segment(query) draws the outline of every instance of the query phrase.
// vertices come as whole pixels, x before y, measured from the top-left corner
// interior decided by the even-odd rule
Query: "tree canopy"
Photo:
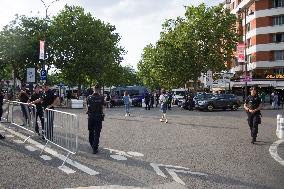
[[[163,30],[161,33],[160,38],[155,45],[151,44],[145,47],[140,61],[138,65],[138,74],[142,79],[145,85],[152,87],[159,85],[167,89],[184,86],[187,81],[193,80],[196,88],[196,84],[201,74],[211,70],[214,72],[219,72],[227,68],[225,66],[226,61],[230,60],[233,54],[237,40],[237,34],[235,29],[236,19],[235,15],[230,14],[229,10],[225,9],[220,5],[212,7],[207,7],[204,3],[196,7],[194,6],[187,6],[184,18],[180,17],[168,20],[163,23]]]

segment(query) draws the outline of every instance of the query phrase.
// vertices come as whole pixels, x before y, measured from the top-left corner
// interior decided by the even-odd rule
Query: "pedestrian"
[[[163,90],[160,92],[162,93],[159,98],[160,103],[161,105],[160,109],[162,113],[162,115],[160,121],[161,122],[163,122],[168,123],[167,116],[166,118],[167,104],[167,97],[166,92],[167,91]]]
[[[170,91],[167,96],[168,97],[167,100],[168,110],[171,110],[172,100],[173,99],[172,94]]]
[[[124,91],[123,102],[124,100],[125,110],[125,117],[130,116],[130,109],[129,111],[130,107],[130,99],[129,95],[127,91]]]
[[[98,152],[99,140],[102,127],[102,121],[104,121],[104,114],[103,110],[104,102],[104,97],[100,95],[100,88],[97,84],[94,88],[94,93],[87,98],[87,106],[88,122],[89,138],[89,142],[93,150],[93,154],[99,153]]]
[[[45,137],[51,141],[53,141],[53,130],[54,112],[52,111],[54,108],[54,106],[60,102],[59,97],[55,95],[55,94],[49,87],[49,83],[46,82],[44,85],[44,92],[42,98],[42,105],[43,107],[46,120],[45,134]]]
[[[151,93],[150,98],[150,107],[153,108],[154,108],[154,104],[155,98],[154,100],[154,95],[155,94]]]
[[[262,105],[264,108],[265,104],[265,95],[266,97],[264,90],[261,94],[261,99]]]
[[[3,110],[4,96],[4,94],[2,90],[0,88],[0,122],[2,120]]]
[[[277,92],[274,92],[273,99],[273,109],[279,109],[278,104],[278,99],[279,101],[278,96]]]
[[[150,110],[150,96],[148,92],[146,92],[144,97],[144,101],[146,106],[145,107],[146,110]]]
[[[157,92],[155,96],[156,102],[156,109],[159,104],[159,98],[160,96],[158,92]]]
[[[109,108],[110,108],[110,104],[111,98],[109,93],[108,92],[105,99],[106,103],[106,107]]]
[[[257,136],[258,132],[258,125],[261,124],[261,112],[260,114],[261,106],[261,101],[259,97],[257,95],[257,88],[258,87],[254,86],[250,88],[250,94],[245,101],[244,108],[247,113],[248,119],[248,124],[250,128],[252,140],[251,142],[253,145],[256,141]]]
[[[42,104],[42,97],[40,93],[40,86],[38,85],[37,84],[34,88],[34,92],[31,96],[28,103],[36,105],[36,115],[35,124],[36,122],[35,128],[35,132],[39,135],[40,135],[38,123],[38,117],[41,123],[42,135],[44,135],[44,116]]]
[[[20,102],[21,102],[20,105],[23,116],[23,122],[22,126],[27,126],[28,123],[29,125],[29,112],[28,105],[23,103],[27,103],[29,99],[29,97],[26,90],[25,86],[23,86],[18,97]]]

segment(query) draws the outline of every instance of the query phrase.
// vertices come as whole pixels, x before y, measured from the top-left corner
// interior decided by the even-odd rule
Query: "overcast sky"
[[[51,5],[48,11],[48,14],[55,15],[63,8],[65,4],[82,6],[87,12],[91,12],[93,16],[111,24],[116,26],[117,32],[122,36],[121,45],[126,49],[127,53],[124,57],[123,65],[131,65],[135,68],[140,58],[143,48],[150,43],[154,43],[159,39],[159,35],[161,31],[161,26],[165,19],[175,18],[178,16],[184,16],[184,5],[197,5],[203,2],[210,6],[215,5],[223,1],[224,0],[59,0]],[[45,15],[45,9],[41,0],[0,0],[0,26],[1,28],[14,18],[15,14],[44,17]],[[48,5],[54,0],[42,0]]]

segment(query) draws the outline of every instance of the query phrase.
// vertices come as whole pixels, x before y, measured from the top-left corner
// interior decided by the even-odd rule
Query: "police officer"
[[[42,98],[42,105],[44,109],[44,110],[49,109],[54,109],[54,107],[59,101],[59,97],[56,96],[53,91],[49,88],[49,84],[47,83],[45,83],[44,86],[44,92]],[[47,127],[45,128],[47,140],[48,139],[52,141],[53,139],[53,128],[54,112],[50,111],[45,111],[45,115],[47,119]]]
[[[42,130],[42,134],[44,130],[44,118],[42,104],[42,97],[40,93],[40,86],[38,85],[37,84],[34,88],[34,92],[31,96],[29,100],[29,103],[37,105],[36,106],[36,120],[35,118],[36,122],[35,131],[38,135],[40,135],[39,132],[39,128],[37,120],[39,117],[41,124]]]
[[[87,106],[88,122],[89,138],[89,142],[93,150],[93,154],[94,154],[98,153],[98,149],[99,143],[100,134],[102,127],[102,122],[104,119],[104,111],[103,113],[104,100],[103,96],[100,95],[100,88],[97,84],[94,88],[94,93],[87,98]]]
[[[255,86],[251,87],[250,90],[251,95],[249,95],[245,101],[244,108],[247,113],[248,119],[248,124],[250,128],[252,140],[251,142],[253,145],[256,141],[257,136],[258,132],[258,124],[262,123],[261,122],[261,117],[260,119],[261,113],[260,114],[261,106],[261,101],[257,94],[257,87]]]

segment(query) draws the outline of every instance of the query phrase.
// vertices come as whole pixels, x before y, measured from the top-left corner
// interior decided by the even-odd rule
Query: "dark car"
[[[225,109],[237,110],[240,106],[240,101],[235,95],[231,94],[222,94],[220,95],[216,95],[213,97],[212,98],[199,101],[198,102],[198,109],[200,110],[204,110],[213,111],[213,109],[220,109],[227,110]]]
[[[195,96],[194,96],[193,100],[194,102],[195,108],[198,108],[198,103],[199,101],[203,101],[211,98],[215,95],[211,93],[207,93],[203,92],[205,93],[200,93]]]

